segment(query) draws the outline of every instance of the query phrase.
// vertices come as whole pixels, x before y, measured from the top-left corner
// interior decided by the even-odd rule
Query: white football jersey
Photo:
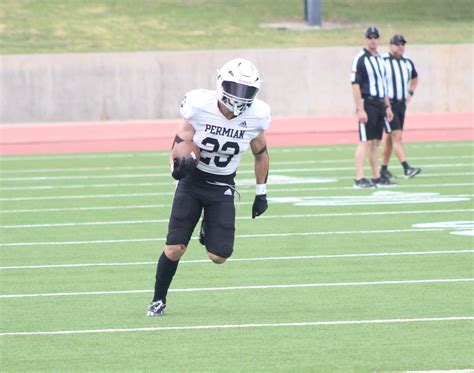
[[[250,107],[237,117],[229,120],[219,111],[216,91],[197,89],[187,93],[181,104],[180,115],[190,123],[195,130],[193,141],[201,148],[201,157],[197,168],[205,172],[218,175],[229,175],[236,172],[242,155],[249,147],[251,140],[269,128],[271,118],[269,106],[261,100],[255,99]]]

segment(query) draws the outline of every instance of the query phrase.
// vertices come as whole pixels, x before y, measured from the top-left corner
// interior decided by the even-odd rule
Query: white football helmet
[[[237,58],[228,62],[218,71],[217,82],[217,96],[218,100],[237,116],[250,107],[260,87],[260,77],[257,68],[249,61],[241,58]]]

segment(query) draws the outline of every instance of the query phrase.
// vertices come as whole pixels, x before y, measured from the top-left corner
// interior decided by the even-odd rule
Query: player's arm
[[[172,151],[175,145],[183,141],[192,141],[195,131],[191,125],[186,119],[182,118],[179,123],[177,132],[174,139],[169,157],[169,161],[171,172],[172,177],[177,180],[184,178],[191,170],[195,168],[196,164],[196,160],[192,158],[173,158],[173,153]]]
[[[171,165],[173,161],[172,156],[172,149],[174,148],[175,144],[179,143],[183,141],[192,141],[195,131],[191,124],[185,119],[181,118],[179,123],[178,125],[178,129],[172,144],[171,151],[169,157],[169,161],[170,165]]]
[[[368,118],[364,108],[363,99],[362,101],[361,85],[364,80],[364,76],[366,76],[366,70],[363,58],[359,55],[354,58],[352,65],[351,79],[352,89],[352,93],[353,97],[356,107],[356,112],[358,117],[358,121],[362,123],[367,123]]]
[[[409,91],[408,89],[409,94],[407,98],[407,102],[408,104],[411,100],[411,99],[415,92],[416,88],[418,84],[418,75],[410,80],[409,87]]]
[[[252,209],[252,219],[264,213],[268,207],[266,196],[267,192],[266,186],[269,169],[269,155],[268,155],[266,139],[264,134],[262,131],[256,138],[251,141],[250,146],[253,154],[255,158],[254,169],[256,181],[256,194]]]
[[[390,123],[393,119],[393,113],[391,107],[390,101],[387,93],[386,92],[384,99],[384,103],[386,111],[386,118]]]
[[[352,93],[354,101],[356,106],[357,114],[359,122],[363,123],[367,123],[368,118],[364,108],[361,91],[360,86],[358,83],[353,83],[352,86]]]

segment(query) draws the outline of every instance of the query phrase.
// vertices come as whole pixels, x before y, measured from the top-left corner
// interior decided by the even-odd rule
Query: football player
[[[237,58],[228,62],[218,71],[216,91],[199,89],[188,92],[181,103],[181,118],[173,145],[185,140],[191,140],[200,147],[200,158],[198,163],[193,158],[181,159],[170,159],[173,179],[179,180],[174,196],[165,248],[158,261],[154,294],[153,300],[148,309],[147,316],[163,316],[166,305],[167,293],[180,259],[185,252],[193,232],[203,212],[203,219],[200,234],[200,242],[205,245],[209,257],[214,263],[222,264],[230,257],[233,251],[235,232],[235,217],[234,196],[236,192],[234,178],[243,153],[250,147],[255,158],[254,165],[256,184],[256,194],[252,209],[252,219],[262,214],[267,210],[266,185],[269,168],[269,159],[264,131],[268,129],[271,121],[269,105],[256,98],[261,84],[260,76],[256,67],[248,60]]]

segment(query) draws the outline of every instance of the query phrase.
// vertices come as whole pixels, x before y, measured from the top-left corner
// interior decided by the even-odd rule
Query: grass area
[[[255,221],[249,217],[253,196],[251,155],[244,156],[238,177],[242,198],[237,214],[237,236],[234,256],[222,266],[211,264],[198,240],[192,240],[175,278],[168,299],[167,315],[153,320],[144,316],[154,282],[155,262],[162,249],[174,186],[164,152],[25,156],[4,156],[0,158],[0,257],[0,343],[2,350],[2,364],[4,371],[145,371],[157,368],[161,371],[297,371],[354,372],[463,369],[473,367],[473,257],[472,236],[451,234],[472,230],[474,170],[471,142],[405,144],[412,164],[424,170],[413,180],[398,179],[398,188],[379,190],[352,190],[354,146],[271,148],[270,209]],[[54,331],[66,334],[5,335],[1,333]],[[401,168],[394,164],[391,171],[401,176]],[[418,223],[436,225],[417,228]]]
[[[304,23],[304,0],[93,0],[5,0],[0,3],[0,54],[10,54],[80,52],[144,51],[169,50],[264,48],[315,47],[338,46],[360,46],[364,29],[369,25],[375,24],[381,28],[384,43],[395,33],[403,33],[410,43],[473,43],[473,5],[471,0],[322,0],[323,26],[321,30],[300,31],[262,27],[262,24],[288,22]]]

